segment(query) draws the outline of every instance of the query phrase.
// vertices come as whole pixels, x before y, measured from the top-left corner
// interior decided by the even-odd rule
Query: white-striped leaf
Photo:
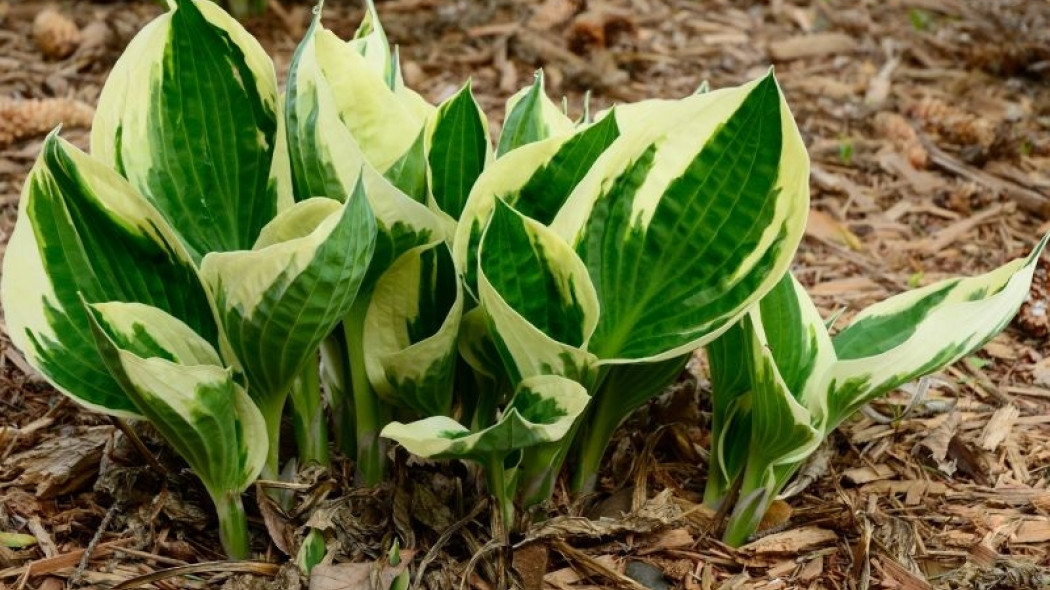
[[[411,409],[423,416],[446,415],[450,413],[457,356],[457,338],[463,306],[463,294],[448,248],[443,241],[410,250],[397,259],[380,278],[376,286],[365,318],[364,339],[365,363],[369,378],[376,393],[390,403]]]
[[[751,348],[749,342],[750,335],[744,329],[752,325],[742,319],[706,346],[712,395],[711,437],[709,466],[705,490],[705,503],[712,507],[719,507],[735,479],[745,468],[748,454],[751,431]]]
[[[429,186],[431,191],[432,205],[450,218],[453,224],[460,217],[472,187],[492,156],[487,120],[473,96],[470,81],[456,93],[439,106],[428,122],[425,146],[430,172]]]
[[[771,503],[799,462],[813,453],[823,440],[823,433],[815,423],[813,416],[795,397],[783,377],[778,361],[784,358],[768,339],[761,325],[763,317],[759,310],[754,310],[741,321],[752,356],[749,363],[750,383],[750,440],[721,439],[724,445],[746,445],[748,452],[737,503],[726,529],[724,540],[734,546],[741,544],[753,533]],[[784,351],[789,358],[795,351]],[[787,373],[799,373],[785,367]],[[812,356],[805,359],[811,363]]]
[[[407,152],[423,128],[424,120],[390,88],[389,81],[377,75],[369,68],[366,58],[330,31],[317,25],[310,28],[315,37],[314,46],[316,63],[333,94],[334,102],[340,120],[350,131],[372,165],[381,172],[385,171]]]
[[[796,462],[811,453],[821,438],[813,438],[813,432],[819,431],[819,417],[824,414],[823,400],[815,399],[818,404],[812,407],[806,393],[821,386],[825,375],[834,362],[834,349],[821,317],[801,285],[789,272],[749,315],[708,346],[714,406],[712,422],[712,467],[706,495],[711,504],[719,501],[731,482],[748,467],[757,471],[741,490],[741,497],[750,494],[756,485],[766,490],[765,497],[769,502],[786,481],[768,481],[776,467]]]
[[[488,319],[490,332],[513,383],[537,374],[554,374],[589,382],[596,359],[586,351],[587,343],[598,321],[597,298],[582,262],[565,242],[543,225],[518,213],[499,200],[485,232],[479,252],[479,290],[481,305]]]
[[[506,104],[505,112],[507,113],[498,144],[497,155],[501,156],[519,147],[554,136],[566,135],[573,132],[574,124],[558,106],[553,103],[545,93],[543,71],[536,72],[533,84],[509,98]]]
[[[619,135],[616,116],[611,113],[599,122],[582,128],[571,136],[562,135],[529,144],[499,158],[484,171],[475,184],[460,219],[453,244],[453,254],[470,291],[476,294],[477,270],[477,250],[485,226],[499,198],[523,214],[545,224],[550,223],[574,189],[595,162]]]
[[[491,455],[501,456],[515,450],[528,448],[539,444],[561,440],[569,431],[586,406],[589,398],[583,387],[575,381],[552,375],[530,377],[520,383],[513,397],[497,423],[476,433],[448,417],[436,416],[407,424],[393,422],[383,429],[381,436],[395,440],[410,452],[421,457],[443,459],[457,458],[484,461]]]
[[[121,415],[135,415],[138,410],[121,391],[101,364],[81,297],[90,302],[117,300],[147,303],[180,317],[208,340],[217,343],[217,332],[208,300],[188,256],[158,211],[119,175],[53,133],[46,138],[42,152],[24,184],[17,222],[3,261],[2,297],[8,334],[27,360],[61,391],[95,410]]]
[[[89,305],[93,333],[106,366],[141,412],[200,477],[211,495],[216,498],[244,491],[260,473],[267,455],[268,436],[262,415],[243,388],[234,381],[232,371],[218,364],[219,356],[211,345],[178,319],[158,309],[139,304],[113,302]]]
[[[262,227],[274,217],[288,189],[288,162],[280,156],[276,81],[273,65],[259,43],[235,20],[211,2],[199,0],[172,0],[172,10],[151,22],[135,37],[114,68],[102,92],[92,130],[92,154],[122,174],[165,215],[196,262],[211,251],[228,251],[249,248]]]
[[[1028,257],[1013,261],[983,276],[948,280],[890,298],[861,312],[848,327],[832,339],[807,294],[794,278],[787,277],[741,322],[709,347],[715,403],[713,438],[720,449],[734,448],[732,455],[712,448],[712,471],[718,479],[710,484],[705,498],[712,503],[721,500],[729,482],[743,471],[740,498],[727,527],[725,540],[732,545],[743,543],[754,530],[766,509],[804,460],[816,449],[823,437],[864,404],[913,379],[938,370],[974,351],[1005,327],[1027,296],[1034,270],[1048,237],[1044,238]],[[752,343],[746,392],[734,367],[740,356],[729,352],[742,341]],[[740,399],[746,410],[738,414],[720,407],[731,407]],[[739,449],[746,444],[747,456],[742,458]]]
[[[352,39],[345,44],[359,54],[365,59],[364,63],[374,75],[387,82],[389,88],[393,88],[396,63],[393,60],[389,42],[381,23],[373,0],[365,0],[365,13]],[[315,11],[315,18],[319,18],[323,7],[322,0]]]
[[[823,392],[827,406],[825,429],[831,430],[865,404],[905,383],[945,367],[977,349],[1005,328],[1028,296],[1033,274],[1050,235],[1044,237],[1027,257],[1014,260],[991,272],[975,277],[951,279],[898,295],[867,308],[855,317],[850,324],[833,338],[837,360],[825,378],[823,391],[814,391],[807,403],[816,407]]]
[[[342,119],[334,92],[320,66],[317,45],[319,21],[315,20],[308,34],[297,50],[290,70],[285,110],[296,199],[304,199],[313,196],[324,196],[341,201],[351,194],[359,181],[363,182],[368,199],[376,219],[378,230],[377,244],[366,284],[366,290],[396,258],[412,248],[444,239],[445,233],[440,221],[426,206],[408,196],[380,174]],[[423,133],[420,127],[408,140],[410,154],[420,152],[419,142],[412,142]],[[413,161],[395,165],[416,166],[415,176],[425,173],[425,158],[420,154],[420,164]],[[375,76],[371,70],[358,68],[352,75]]]
[[[775,285],[787,268],[803,232],[808,200],[808,158],[801,138],[772,74],[743,86],[661,104],[662,108],[647,109],[644,120],[636,120],[604,154],[562,207],[550,228],[573,244],[587,266],[601,304],[601,316],[589,350],[609,363],[665,359],[685,353],[717,337]]]
[[[463,314],[460,325],[458,344],[459,353],[462,358],[475,372],[498,381],[507,374],[499,352],[489,332],[484,309],[476,307]]]
[[[263,231],[256,248],[249,251],[208,254],[202,263],[201,278],[213,294],[222,329],[223,341],[247,377],[251,395],[262,404],[270,405],[285,395],[305,362],[314,355],[321,341],[347,312],[354,301],[369,264],[375,241],[375,223],[361,187],[344,203],[322,198],[304,200],[280,215]]]

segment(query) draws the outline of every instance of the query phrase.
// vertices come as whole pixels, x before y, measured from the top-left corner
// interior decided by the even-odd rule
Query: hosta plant
[[[807,458],[834,429],[865,404],[918,377],[937,371],[969,354],[1004,329],[1028,295],[1033,272],[1046,243],[1045,237],[1026,258],[1018,259],[982,276],[946,280],[889,298],[858,313],[847,326],[832,336],[803,287],[789,274],[740,322],[708,347],[714,403],[710,468],[705,501],[716,506],[729,499],[731,489],[737,497],[723,539],[731,545],[740,545],[751,535],[773,500]]]
[[[208,1],[177,0],[170,11],[144,27],[115,66],[102,93],[92,131],[90,156],[52,134],[24,185],[17,223],[4,260],[2,296],[10,338],[57,388],[87,406],[114,415],[149,419],[198,473],[220,510],[224,542],[231,555],[245,556],[248,542],[239,495],[261,473],[277,476],[278,433],[286,398],[301,373],[317,370],[314,354],[323,339],[350,309],[375,245],[375,223],[360,186],[342,202],[310,198],[294,205],[273,65],[259,45],[227,14]]]
[[[249,552],[241,493],[259,476],[280,477],[280,421],[290,412],[301,460],[327,463],[328,425],[365,485],[381,481],[388,459],[385,438],[425,458],[470,460],[482,466],[502,524],[511,527],[516,507],[546,501],[566,462],[576,491],[592,490],[607,442],[620,421],[674,379],[693,350],[710,345],[716,397],[713,502],[740,478],[742,497],[731,530],[744,532],[813,446],[849,413],[884,390],[960,356],[1002,326],[1030,275],[1031,260],[972,281],[890,300],[830,340],[804,295],[786,275],[808,212],[808,160],[799,132],[772,73],[746,84],[675,100],[644,100],[573,120],[545,94],[542,74],[509,100],[501,133],[494,142],[469,82],[435,106],[407,87],[371,1],[355,37],[345,42],[323,26],[321,8],[294,55],[282,97],[268,56],[238,23],[209,0],[170,0],[170,10],[141,30],[117,63],[100,97],[88,155],[52,133],[25,184],[0,288],[10,338],[60,391],[96,410],[151,422],[201,478],[218,509],[224,546],[236,558]],[[989,323],[934,339],[944,309],[987,304]],[[912,355],[912,334],[951,350],[912,367],[896,360],[893,377],[881,374],[885,355]],[[324,538],[314,530],[298,551],[306,570],[324,554]]]

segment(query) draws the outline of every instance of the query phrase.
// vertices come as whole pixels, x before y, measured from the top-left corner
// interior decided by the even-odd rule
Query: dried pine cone
[[[910,115],[923,122],[926,127],[931,128],[943,137],[954,143],[962,145],[975,145],[984,150],[988,150],[996,140],[996,125],[991,121],[978,115],[959,108],[941,99],[933,97],[927,97],[908,109]]]
[[[34,21],[32,31],[33,39],[48,59],[63,59],[73,53],[81,42],[81,33],[75,22],[55,9],[49,7],[38,13]]]
[[[929,157],[912,125],[902,116],[896,113],[883,111],[876,114],[873,124],[877,134],[893,142],[899,152],[903,153],[911,165],[917,169],[923,169],[928,165]]]
[[[89,127],[94,114],[94,108],[86,103],[73,99],[62,98],[22,99],[0,98],[0,147],[4,147],[14,141],[46,133],[59,124],[74,127]]]

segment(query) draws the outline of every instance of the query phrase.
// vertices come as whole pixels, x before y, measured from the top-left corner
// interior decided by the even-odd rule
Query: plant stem
[[[349,357],[346,344],[344,327],[341,323],[323,342],[320,349],[324,372],[323,378],[328,394],[328,401],[333,420],[333,437],[337,448],[347,457],[356,457],[355,417],[351,392],[347,389],[350,370],[349,365]]]
[[[516,487],[514,480],[507,482],[507,475],[504,462],[505,457],[492,453],[485,465],[485,472],[490,494],[494,497],[497,505],[498,522],[494,532],[504,546],[509,546],[510,532],[515,520],[515,507],[513,501],[513,491]],[[515,480],[517,476],[512,476]]]
[[[492,453],[484,465],[490,494],[494,497],[497,507],[493,512],[493,522],[492,527],[494,538],[499,540],[498,557],[496,580],[497,587],[502,588],[508,587],[508,573],[510,569],[511,555],[510,533],[515,523],[514,491],[517,487],[517,466],[513,469],[509,479],[506,467],[508,456]]]
[[[571,489],[577,493],[588,493],[596,490],[598,475],[604,454],[612,435],[623,417],[623,409],[617,406],[616,401],[598,392],[592,399],[592,409],[580,420],[583,424],[576,447],[578,451],[571,482]]]
[[[350,371],[350,389],[353,395],[356,424],[357,455],[357,480],[367,486],[374,486],[381,482],[386,471],[385,446],[378,434],[388,421],[384,407],[373,390],[366,372],[363,345],[363,334],[365,315],[369,301],[367,297],[363,302],[358,298],[344,322]]]
[[[303,464],[312,462],[327,468],[330,464],[328,445],[328,436],[327,419],[322,401],[319,376],[319,368],[317,363],[308,361],[293,385],[291,393],[293,416],[293,423],[300,460]],[[312,358],[317,359],[315,353]]]
[[[246,516],[244,511],[240,493],[230,490],[213,495],[213,499],[218,517],[220,538],[223,547],[229,558],[237,560],[246,559],[250,554],[250,547]]]
[[[265,399],[259,399],[255,400],[265,420],[269,445],[267,459],[261,474],[261,478],[275,480],[280,478],[279,458],[280,442],[280,431],[282,416],[287,394],[282,394],[275,396],[270,396]]]
[[[772,504],[804,462],[799,462],[772,467],[772,483],[767,483],[767,475],[764,469],[752,469],[751,464],[767,465],[768,461],[749,460],[748,467],[743,473],[739,492],[736,496],[736,504],[727,522],[726,529],[723,535],[723,541],[734,548],[742,545],[753,535]]]

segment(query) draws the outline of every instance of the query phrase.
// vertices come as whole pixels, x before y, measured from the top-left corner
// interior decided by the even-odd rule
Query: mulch
[[[377,3],[389,36],[400,48],[406,81],[434,103],[454,93],[468,76],[497,133],[505,99],[543,67],[550,95],[565,96],[570,113],[580,114],[587,93],[593,110],[648,97],[682,97],[706,81],[713,88],[742,83],[774,67],[812,155],[812,212],[794,270],[824,312],[850,314],[881,298],[953,275],[982,273],[1024,253],[1050,226],[1050,3],[1021,0],[775,0],[771,2],[716,0],[384,0]],[[978,353],[938,374],[880,400],[838,430],[805,468],[750,543],[736,550],[717,541],[717,519],[701,506],[710,404],[700,356],[690,376],[631,418],[616,434],[598,496],[577,502],[563,492],[512,553],[516,570],[527,588],[838,589],[1037,588],[1050,586],[1050,360],[1046,255],[1029,300],[1009,329]],[[331,472],[305,471],[293,487],[296,509],[252,508],[256,561],[223,563],[207,500],[194,478],[147,430],[135,427],[154,462],[146,462],[119,422],[80,410],[35,376],[4,336],[0,354],[0,535],[16,533],[23,542],[0,544],[0,587],[54,589],[67,587],[240,588],[360,588],[372,580],[390,580],[407,565],[414,580],[426,588],[491,587],[497,554],[489,540],[489,515],[472,470],[401,460],[394,481],[375,490],[352,487],[352,465],[340,458]],[[131,36],[161,8],[146,1],[0,1],[0,244],[11,234],[22,182],[48,130],[63,121],[63,137],[86,149],[90,116],[106,74]],[[248,23],[284,73],[310,15],[310,5],[284,0]],[[308,523],[327,530],[331,562],[302,580],[286,556]],[[361,17],[358,3],[328,0],[325,23],[345,39]],[[396,535],[401,547],[401,566],[390,565],[386,553]]]

